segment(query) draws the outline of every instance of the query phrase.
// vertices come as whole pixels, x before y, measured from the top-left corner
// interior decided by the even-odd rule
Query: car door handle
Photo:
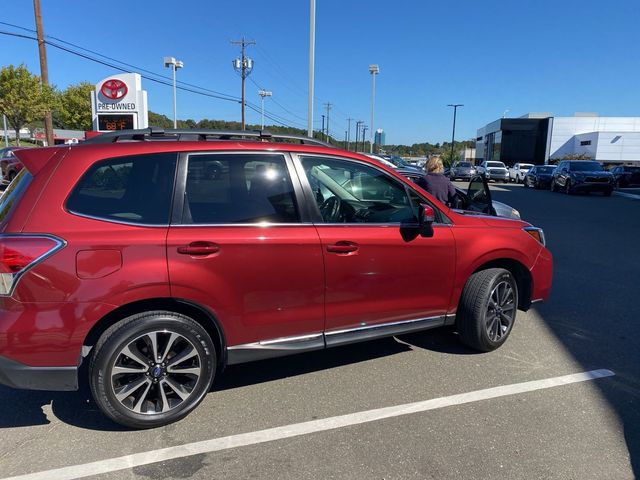
[[[203,241],[195,241],[197,242],[192,242],[188,245],[184,246],[179,246],[176,251],[180,254],[195,256],[204,256],[213,254],[219,252],[220,248],[217,244],[211,242]]]
[[[326,250],[331,253],[344,254],[354,253],[359,249],[358,245],[353,243],[344,241],[341,241],[331,245],[327,245]]]

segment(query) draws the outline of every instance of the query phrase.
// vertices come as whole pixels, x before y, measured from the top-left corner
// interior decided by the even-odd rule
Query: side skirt
[[[352,328],[294,337],[288,337],[232,346],[228,348],[228,365],[236,364],[306,352],[380,338],[420,331],[453,324],[456,314],[449,314],[440,316]]]

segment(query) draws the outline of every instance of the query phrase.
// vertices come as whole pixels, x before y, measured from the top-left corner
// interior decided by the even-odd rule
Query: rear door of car
[[[418,205],[425,200],[405,184],[377,167],[350,159],[324,156],[300,155],[295,158],[307,196],[316,200],[316,225],[322,246],[326,276],[326,345],[336,345],[369,335],[375,335],[376,330],[408,326],[402,322],[423,321],[441,325],[448,310],[454,275],[456,251],[450,225],[436,222],[432,238],[417,235],[416,220]]]
[[[324,321],[324,280],[323,259],[317,232],[305,213],[299,180],[292,173],[291,161],[287,154],[271,152],[192,152],[181,155],[172,221],[167,240],[167,251],[172,297],[186,300],[208,308],[221,325],[229,350],[229,363],[247,360],[235,358],[247,352],[268,348],[295,348],[304,344],[317,348],[323,346],[322,333]],[[270,346],[251,344],[274,339]]]

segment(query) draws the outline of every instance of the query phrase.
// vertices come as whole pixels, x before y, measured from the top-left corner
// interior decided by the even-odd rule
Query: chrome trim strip
[[[377,338],[391,336],[433,328],[445,325],[445,315],[381,324],[369,325],[347,329],[325,332],[325,340],[327,347],[337,346]]]
[[[325,343],[323,333],[316,333],[307,335],[266,340],[247,344],[243,344],[227,347],[228,365],[238,364],[297,353],[301,353],[325,348]]]
[[[456,313],[450,313],[445,315],[445,322],[444,324],[449,326],[451,325],[455,325],[456,315]]]
[[[531,301],[532,304],[537,303],[545,302],[544,301],[544,299],[540,298],[539,299],[535,299]]]

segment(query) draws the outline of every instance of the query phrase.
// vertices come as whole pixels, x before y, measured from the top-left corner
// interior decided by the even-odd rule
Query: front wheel
[[[137,429],[159,427],[176,421],[186,416],[202,401],[211,386],[216,368],[216,350],[210,337],[202,326],[190,318],[180,314],[162,311],[151,311],[129,317],[107,329],[96,345],[89,368],[90,385],[93,398],[103,413],[119,424]]]
[[[515,321],[518,302],[518,294],[517,285],[513,276],[507,269],[493,268],[474,273],[468,280],[462,293],[456,317],[456,324],[462,342],[474,349],[485,352],[491,351],[501,346],[509,336]]]

